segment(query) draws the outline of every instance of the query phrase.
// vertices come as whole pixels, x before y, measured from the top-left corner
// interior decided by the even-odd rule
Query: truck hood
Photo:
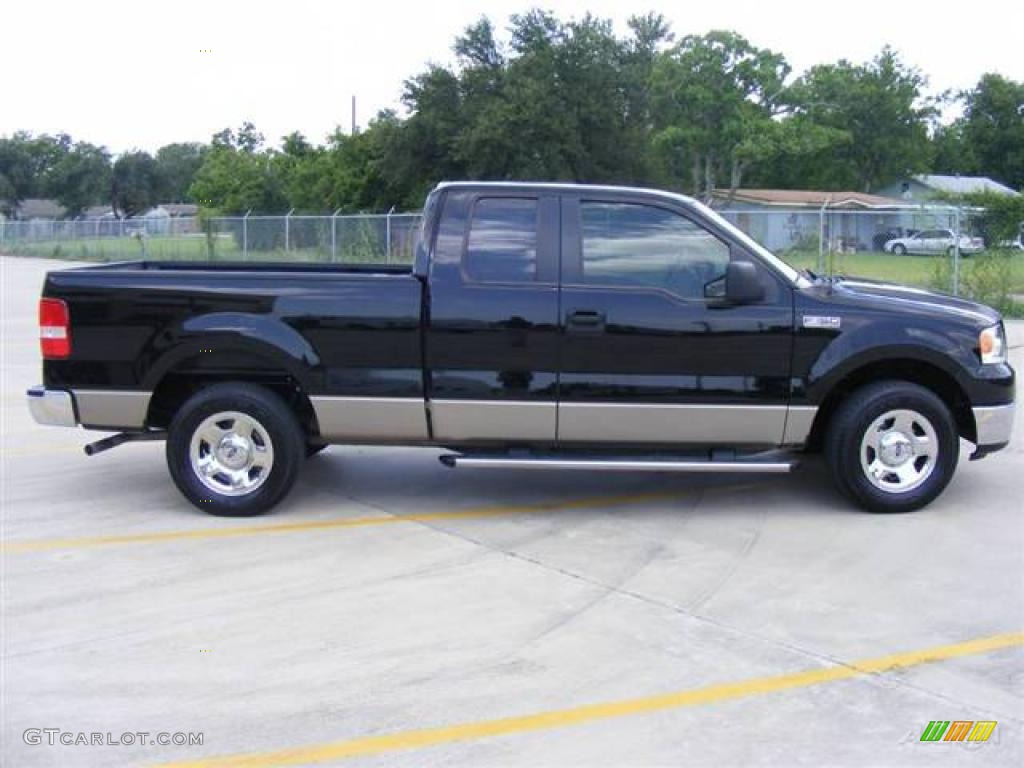
[[[997,311],[983,304],[941,293],[920,288],[858,278],[839,278],[832,281],[830,286],[834,297],[852,300],[861,305],[870,305],[890,311],[900,311],[953,318],[982,327],[990,326],[1000,321],[1001,317]]]

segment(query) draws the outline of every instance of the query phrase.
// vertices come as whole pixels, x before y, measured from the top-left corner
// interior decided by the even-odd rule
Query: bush
[[[961,259],[960,265],[959,296],[985,304],[1008,316],[1020,316],[1024,308],[1013,300],[1011,290],[1013,280],[1012,267],[1012,251],[989,250],[967,259]],[[936,259],[930,287],[950,294],[953,289],[952,259]]]
[[[1011,241],[1024,234],[1024,196],[1012,196],[988,192],[969,195],[966,200],[972,205],[982,210],[973,213],[974,225],[989,245],[996,246],[1000,243]]]

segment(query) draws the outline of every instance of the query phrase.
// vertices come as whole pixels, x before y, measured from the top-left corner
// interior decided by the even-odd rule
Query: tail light
[[[70,357],[71,352],[71,339],[70,318],[68,308],[65,302],[59,299],[41,298],[39,304],[39,318],[41,351],[44,359],[58,359]]]

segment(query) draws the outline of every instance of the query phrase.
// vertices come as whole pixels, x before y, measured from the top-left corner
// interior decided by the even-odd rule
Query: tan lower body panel
[[[591,442],[604,441],[629,443],[756,444],[780,444],[785,432],[787,405],[770,406],[626,403],[563,403],[559,406],[558,439],[567,442]]]
[[[429,440],[424,399],[413,398],[358,397],[314,396],[310,400],[318,421],[321,436],[327,440],[369,440],[398,441],[403,440],[422,441]]]
[[[782,442],[783,445],[800,445],[806,441],[810,433],[818,411],[818,406],[789,406],[784,434]]]
[[[432,400],[431,405],[431,417],[435,440],[531,440],[552,442],[556,439],[557,416],[557,406],[555,402],[462,400]]]
[[[557,403],[540,401],[434,400],[430,405],[433,435],[428,434],[425,403],[415,398],[342,397],[320,396],[310,398],[323,436],[326,440],[430,441],[471,441],[475,440],[656,443],[797,445],[805,441],[817,410],[813,407],[683,404],[616,403]]]
[[[132,391],[75,389],[71,391],[74,397],[79,423],[87,426],[129,429],[138,429],[144,426],[152,393],[148,391]]]

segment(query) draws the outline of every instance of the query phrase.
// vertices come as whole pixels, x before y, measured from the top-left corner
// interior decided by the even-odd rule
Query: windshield
[[[808,282],[798,271],[775,255],[713,209],[695,200],[690,203],[703,214],[727,230],[747,247],[761,257],[791,281],[797,284],[804,284]]]

